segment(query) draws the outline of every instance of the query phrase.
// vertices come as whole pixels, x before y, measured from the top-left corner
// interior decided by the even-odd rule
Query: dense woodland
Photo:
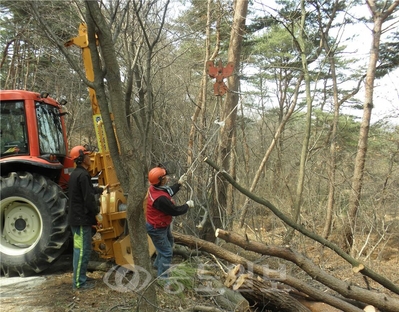
[[[118,177],[129,194],[128,218],[132,242],[146,241],[141,205],[146,191],[146,172],[157,163],[165,164],[174,179],[186,172],[189,178],[187,187],[178,195],[177,202],[193,198],[197,207],[178,220],[178,233],[191,236],[208,251],[207,241],[223,246],[222,240],[214,235],[217,228],[246,234],[255,241],[274,246],[288,246],[306,256],[314,240],[345,259],[349,267],[365,266],[363,273],[372,280],[381,274],[379,281],[392,297],[397,296],[399,275],[385,276],[379,269],[379,263],[398,257],[399,160],[398,89],[392,86],[381,96],[381,80],[398,78],[399,52],[399,1],[355,1],[283,0],[272,2],[257,0],[164,0],[160,1],[132,0],[93,1],[68,0],[64,1],[1,1],[1,39],[2,54],[0,72],[1,89],[47,90],[56,99],[65,98],[68,102],[66,119],[69,145],[85,144],[94,149],[96,145],[88,87],[96,91]],[[87,25],[95,77],[94,81],[87,81],[79,47],[63,45],[76,35],[82,21]],[[230,62],[234,67],[232,75],[223,79],[228,91],[223,95],[214,95],[215,80],[208,75],[207,60],[225,66]],[[135,244],[135,263],[147,263],[146,244]],[[311,259],[322,269],[334,266],[334,256]],[[376,119],[372,113],[385,105],[387,114]],[[120,149],[113,134],[109,112],[115,117],[115,127]],[[380,308],[391,309],[380,302]]]

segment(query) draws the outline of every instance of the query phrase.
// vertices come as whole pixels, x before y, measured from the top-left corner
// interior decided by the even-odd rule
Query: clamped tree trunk
[[[228,77],[232,75],[234,69],[234,65],[233,62],[228,62],[225,68],[223,66],[221,61],[219,61],[217,67],[215,66],[213,61],[208,61],[206,62],[207,72],[211,78],[216,78],[216,81],[214,85],[214,95],[219,96],[223,96],[226,92],[227,91],[227,87],[223,80],[223,79]]]

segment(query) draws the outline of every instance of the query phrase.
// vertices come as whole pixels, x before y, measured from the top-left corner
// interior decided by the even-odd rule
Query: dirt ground
[[[130,288],[137,283],[131,275],[115,274],[116,266],[106,272],[102,270],[89,272],[88,276],[95,279],[95,289],[80,291],[73,290],[71,285],[72,277],[71,256],[66,255],[55,263],[52,268],[37,276],[27,277],[0,277],[0,312],[7,312],[30,312],[101,311],[136,311],[137,303],[137,296]],[[213,305],[205,298],[194,298],[192,290],[186,289],[168,290],[156,283],[159,311],[179,311],[197,303],[203,305]],[[183,259],[175,259],[175,262]]]

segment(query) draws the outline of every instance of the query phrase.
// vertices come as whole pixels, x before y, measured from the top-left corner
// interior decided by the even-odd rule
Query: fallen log
[[[217,305],[219,307],[223,309],[223,311],[246,312],[251,311],[249,303],[244,296],[238,292],[236,292],[226,287],[219,281],[215,278],[211,277],[207,277],[205,281],[202,278],[203,285],[194,289],[201,296],[210,297]]]
[[[340,312],[342,311],[322,302],[316,302],[304,294],[281,283],[276,283],[270,280],[265,279],[246,271],[241,265],[237,265],[236,267],[229,271],[226,277],[225,285],[239,292],[253,304],[259,305],[263,308],[270,309],[274,311],[284,311],[289,312],[293,311],[297,312]]]
[[[363,303],[363,307],[368,304],[376,307],[381,310],[394,312],[398,311],[399,303],[398,299],[388,296],[385,294],[372,291],[350,284],[332,276],[322,270],[306,257],[299,253],[289,248],[283,247],[269,246],[255,241],[251,241],[248,237],[244,237],[233,232],[217,229],[215,236],[229,242],[241,247],[247,250],[256,252],[263,255],[267,255],[276,257],[290,261],[294,263],[308,274],[314,279],[337,292],[344,297],[357,300],[359,303]]]
[[[277,283],[257,277],[257,278],[251,273],[246,271],[242,265],[237,265],[227,273],[225,284],[226,286],[231,288],[236,291],[240,292],[252,304],[258,306],[263,309],[263,308],[285,312],[308,312],[311,311],[289,295],[290,288],[284,287],[283,286],[277,287]]]
[[[319,301],[327,303],[330,305],[347,312],[363,312],[362,310],[338,298],[323,292],[311,286],[307,283],[299,280],[291,276],[285,274],[283,279],[282,277],[282,273],[275,270],[272,270],[264,266],[256,264],[244,258],[226,250],[210,242],[202,240],[196,237],[182,234],[177,232],[172,232],[176,242],[197,250],[205,251],[235,264],[242,264],[246,269],[251,268],[252,272],[262,276],[266,276],[272,280],[279,281],[296,289]]]
[[[310,310],[303,305],[297,300],[290,296],[288,292],[282,289],[272,287],[271,282],[255,278],[253,274],[247,273],[239,276],[233,286],[233,290],[238,291],[253,304],[262,308],[263,308],[285,312],[310,312]]]

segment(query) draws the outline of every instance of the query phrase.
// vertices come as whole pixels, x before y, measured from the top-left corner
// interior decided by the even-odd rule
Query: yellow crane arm
[[[94,81],[94,74],[91,55],[89,44],[88,40],[87,27],[85,23],[80,23],[78,36],[72,38],[64,44],[67,47],[73,45],[77,46],[81,48],[84,67],[85,67],[86,77],[90,82]],[[95,90],[91,88],[88,88],[89,94],[92,109],[94,128],[95,126],[97,140],[99,152],[105,152],[109,151],[108,144],[104,129],[102,125],[102,121],[101,112],[97,100]]]

